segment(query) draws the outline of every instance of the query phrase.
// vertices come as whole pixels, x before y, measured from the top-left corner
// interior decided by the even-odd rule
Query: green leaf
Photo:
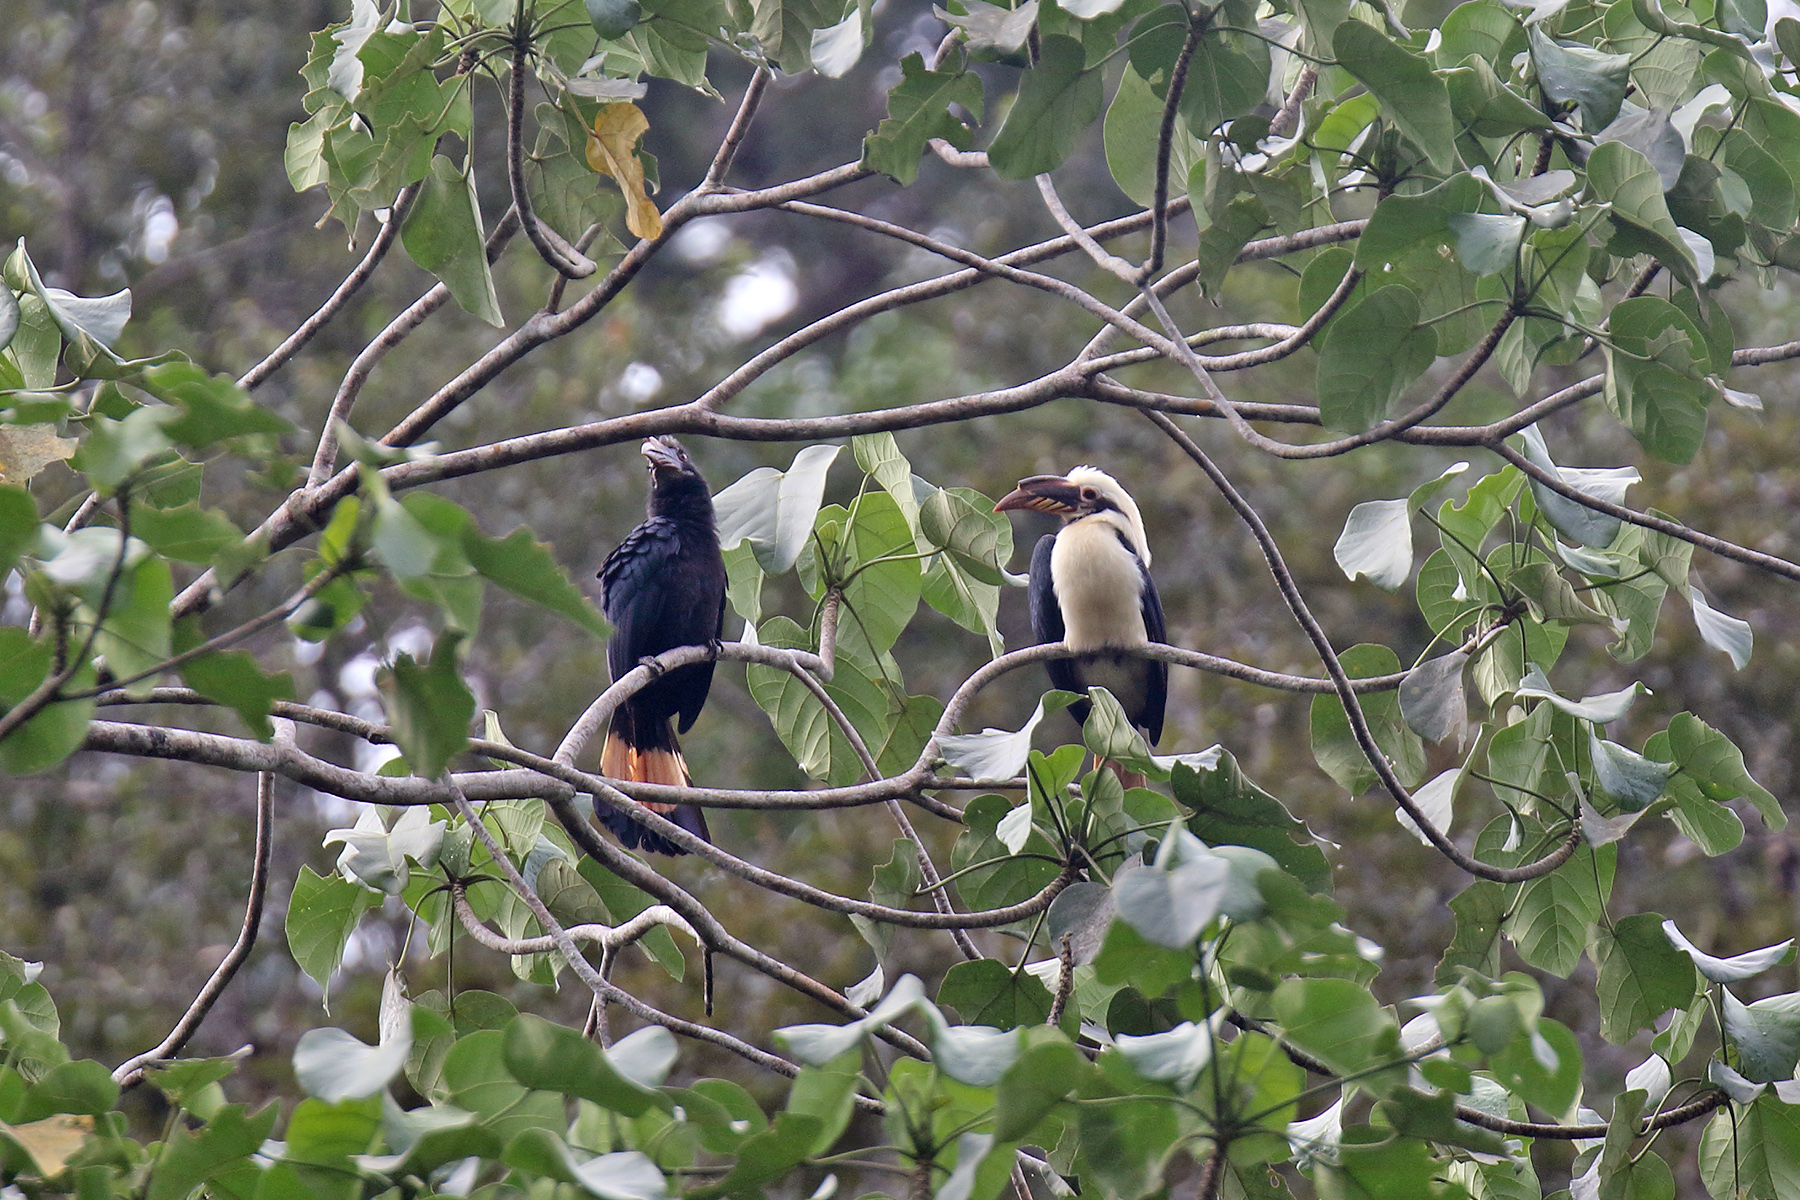
[[[1489,1065],[1497,1080],[1527,1103],[1549,1112],[1566,1112],[1579,1093],[1582,1079],[1582,1057],[1575,1035],[1565,1026],[1551,1019],[1539,1019],[1536,1024],[1537,1037],[1515,1039],[1506,1051],[1491,1058]]]
[[[1005,1030],[1044,1023],[1053,1000],[1045,985],[1029,973],[1011,971],[999,960],[990,958],[954,964],[946,975],[937,997],[938,1004],[957,1010],[967,1024],[989,1026]]]
[[[1160,127],[1165,105],[1150,84],[1135,68],[1124,71],[1105,116],[1104,133],[1107,164],[1115,183],[1135,202],[1147,208],[1153,203]],[[1195,166],[1204,162],[1205,144],[1193,137],[1179,112],[1170,151],[1169,176],[1173,186],[1188,178]]]
[[[101,415],[90,416],[88,434],[71,461],[71,466],[85,473],[97,493],[109,496],[144,466],[171,450],[173,444],[166,430],[174,414],[167,408],[145,406],[136,409],[120,421]]]
[[[475,699],[457,671],[457,656],[463,634],[448,630],[437,637],[429,663],[420,664],[408,654],[400,654],[380,682],[395,740],[417,777],[434,779],[443,773],[452,758],[468,746],[468,728],[475,715]]]
[[[1235,757],[1221,748],[1211,765],[1190,760],[1179,761],[1173,766],[1172,783],[1175,799],[1192,811],[1186,827],[1209,846],[1243,846],[1260,850],[1315,893],[1330,890],[1331,868],[1311,831],[1276,798],[1243,775]]]
[[[655,1106],[668,1107],[668,1102],[658,1093],[621,1073],[611,1061],[611,1055],[578,1031],[523,1013],[505,1029],[504,1053],[506,1066],[516,1080],[530,1088],[577,1096],[628,1117],[640,1116]],[[671,1042],[667,1048],[672,1057],[672,1041],[666,1031],[659,1031],[661,1038]]]
[[[1442,986],[1459,981],[1461,969],[1468,968],[1483,976],[1492,977],[1498,974],[1501,960],[1501,931],[1507,908],[1507,889],[1492,881],[1476,880],[1447,903],[1455,919],[1455,931],[1435,969],[1434,982]]]
[[[1789,993],[1765,998],[1745,1006],[1727,988],[1720,990],[1722,1022],[1725,1034],[1737,1052],[1737,1070],[1752,1082],[1769,1082],[1791,1079],[1800,1063],[1800,993]]]
[[[96,705],[92,699],[51,703],[0,741],[0,774],[32,775],[58,765],[81,745]],[[52,648],[47,641],[34,641],[23,626],[0,626],[0,709],[10,709],[31,694],[51,674]],[[71,688],[91,687],[95,672],[85,665],[69,682]]]
[[[489,267],[472,166],[460,171],[448,157],[436,155],[404,220],[400,237],[412,261],[444,282],[461,308],[497,328],[504,324]]]
[[[1605,398],[1609,406],[1648,450],[1672,463],[1690,462],[1704,438],[1707,405],[1713,393],[1701,374],[1706,345],[1698,329],[1674,305],[1655,297],[1643,296],[1620,302],[1610,315]]]
[[[1697,265],[1669,213],[1659,175],[1643,154],[1621,142],[1611,141],[1596,146],[1588,161],[1588,185],[1593,198],[1610,204],[1610,215],[1616,225],[1623,225],[1637,238],[1630,250],[1650,253],[1684,282],[1699,283]],[[1694,345],[1702,345],[1702,339],[1695,337]]]
[[[610,626],[590,601],[572,581],[547,544],[535,540],[530,529],[521,525],[504,539],[488,538],[472,521],[463,527],[462,548],[473,568],[491,582],[566,619],[602,639],[611,633]]]
[[[189,563],[210,564],[218,552],[243,540],[243,533],[220,510],[203,508],[197,503],[192,502],[171,508],[160,508],[134,502],[131,507],[132,534],[166,557]]]
[[[281,1112],[279,1104],[268,1104],[254,1116],[248,1114],[244,1106],[235,1104],[223,1107],[198,1129],[178,1128],[164,1144],[151,1172],[145,1200],[183,1200],[195,1189],[231,1165],[248,1160],[268,1139]]]
[[[1321,769],[1354,795],[1362,794],[1379,778],[1353,735],[1345,707],[1334,693],[1315,696],[1311,706],[1311,741],[1314,757]],[[1414,786],[1422,775],[1425,765],[1423,744],[1405,722],[1395,693],[1365,693],[1357,698],[1379,748],[1386,753],[1403,785]],[[1392,651],[1381,646],[1360,644],[1339,655],[1344,670],[1352,679],[1399,673],[1401,664]]]
[[[380,894],[339,876],[322,877],[303,865],[295,882],[285,918],[286,935],[290,952],[301,969],[325,990],[341,961],[345,946],[364,913],[379,902]]]
[[[777,575],[791,569],[808,543],[822,499],[828,470],[843,447],[820,445],[803,448],[785,473],[764,466],[749,473],[713,496],[720,546],[726,552],[748,540],[764,570]]]
[[[1101,70],[1086,68],[1086,52],[1078,41],[1060,34],[1043,38],[1037,63],[1023,76],[1017,98],[989,148],[989,160],[997,174],[1006,179],[1023,180],[1052,171],[1067,158],[1089,125],[1102,114],[1104,98]]]
[[[1496,74],[1488,58],[1472,54],[1461,60],[1460,66],[1441,72],[1449,92],[1454,117],[1479,137],[1504,137],[1527,131],[1543,131],[1552,128],[1552,122],[1539,109],[1508,87]],[[1494,11],[1499,7],[1472,0],[1458,8]],[[1445,52],[1440,48],[1440,61]],[[1505,61],[1496,56],[1493,61]]]
[[[1398,1026],[1390,1014],[1378,1006],[1373,995],[1363,985],[1344,979],[1285,979],[1277,989],[1272,1002],[1287,1039],[1342,1074],[1366,1071],[1401,1057]]]
[[[1504,928],[1525,962],[1562,978],[1573,972],[1588,944],[1592,927],[1601,919],[1612,884],[1617,846],[1596,847],[1583,846],[1561,867],[1550,874],[1526,883]]]
[[[950,104],[959,104],[979,121],[983,108],[981,82],[973,73],[958,71],[928,71],[921,55],[915,52],[901,60],[902,80],[889,91],[886,118],[864,139],[861,166],[884,173],[904,186],[916,179],[920,157],[930,139],[941,138],[960,149],[967,149],[974,133],[969,125],[949,111]]]
[[[20,556],[31,548],[37,540],[40,523],[35,502],[23,487],[0,484],[0,573],[10,571]]]
[[[840,548],[846,554],[842,566],[844,611],[839,626],[840,644],[870,662],[889,651],[918,609],[921,571],[914,547],[914,533],[899,504],[885,492],[860,495],[847,516]]]
[[[1092,1070],[1074,1046],[1060,1038],[1036,1044],[1024,1051],[1002,1077],[997,1087],[995,1106],[995,1136],[1003,1141],[1023,1140],[1052,1109],[1080,1084],[1081,1078]]]
[[[1596,994],[1600,1004],[1601,1034],[1609,1041],[1620,1045],[1630,1040],[1637,1030],[1650,1027],[1670,1008],[1685,1009],[1693,1000],[1700,985],[1691,960],[1670,944],[1661,927],[1661,915],[1653,913],[1637,913],[1596,929],[1591,955],[1598,967]]]
[[[1383,419],[1407,386],[1436,360],[1436,334],[1429,326],[1420,326],[1418,296],[1407,287],[1392,283],[1374,292],[1333,321],[1319,353],[1318,388],[1321,419],[1329,429],[1359,433]]]
[[[227,375],[211,375],[198,365],[182,362],[152,366],[143,372],[138,382],[154,396],[182,410],[180,415],[162,423],[163,434],[176,443],[198,449],[235,437],[256,434],[279,434],[293,431],[293,425],[270,410],[256,404],[242,387]]]
[[[1757,809],[1767,827],[1774,833],[1785,828],[1787,818],[1780,805],[1771,794],[1751,777],[1744,764],[1742,753],[1729,739],[1689,713],[1682,713],[1671,719],[1668,729],[1669,748],[1679,772],[1697,782],[1711,799],[1722,802],[1741,797],[1748,798]]]
[[[1003,564],[1010,559],[1013,547],[1010,524],[1004,515],[995,513],[985,497],[969,490],[939,488],[920,507],[920,530],[930,544],[949,553],[964,572],[985,584],[998,585],[1003,582]]]
[[[1700,1175],[1710,1195],[1720,1197],[1771,1197],[1788,1200],[1794,1195],[1793,1180],[1800,1179],[1800,1109],[1767,1092],[1746,1106],[1733,1105],[1714,1116],[1702,1134],[1699,1152]]]
[[[597,35],[603,40],[613,40],[624,36],[641,19],[641,8],[637,0],[585,0],[586,11]]]
[[[1178,829],[1163,843],[1167,849],[1159,850],[1156,865],[1127,866],[1116,874],[1113,887],[1114,901],[1120,918],[1151,943],[1177,949],[1189,946],[1218,913],[1225,897],[1231,869],[1227,860],[1206,850],[1196,837]],[[1169,852],[1170,848],[1180,855],[1178,862]]]
[[[370,1046],[341,1029],[315,1028],[303,1034],[294,1048],[293,1065],[296,1079],[307,1094],[329,1103],[350,1099],[362,1099],[384,1091],[405,1065],[413,1044],[410,1014],[396,1023],[397,1033],[392,1037],[384,1037],[378,1046]]]
[[[1382,101],[1383,116],[1392,121],[1422,152],[1435,170],[1446,173],[1453,169],[1455,129],[1449,95],[1444,82],[1434,74],[1428,61],[1401,47],[1372,26],[1357,20],[1345,20],[1333,34],[1334,56],[1342,66]]]
[[[566,1099],[556,1092],[528,1090],[513,1079],[504,1062],[504,1033],[489,1028],[460,1036],[444,1060],[442,1079],[456,1105],[481,1115],[485,1124],[503,1139],[510,1139],[527,1129],[542,1129],[558,1135],[567,1126]]]
[[[253,655],[244,651],[219,651],[191,660],[180,667],[180,674],[186,684],[210,700],[234,709],[258,741],[269,742],[274,735],[269,715],[274,700],[295,700],[296,694],[292,678],[287,672],[272,675],[264,673]]]
[[[1572,42],[1556,42],[1546,35],[1539,24],[1533,22],[1527,30],[1532,63],[1545,99],[1558,112],[1579,111],[1581,128],[1588,133],[1598,133],[1616,118],[1629,85],[1630,59],[1628,55],[1606,53]]]

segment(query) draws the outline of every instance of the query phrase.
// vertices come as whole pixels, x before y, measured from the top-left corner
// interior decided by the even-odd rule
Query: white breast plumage
[[[1122,540],[1113,520],[1118,514],[1102,513],[1074,521],[1061,529],[1052,548],[1051,573],[1057,603],[1064,622],[1066,643],[1077,652],[1144,646],[1148,641],[1141,605],[1141,570],[1137,554]]]

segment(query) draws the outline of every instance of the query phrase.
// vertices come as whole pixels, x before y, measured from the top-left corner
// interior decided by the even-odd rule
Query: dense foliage
[[[134,321],[131,292],[89,298],[49,284],[21,239],[0,286],[0,556],[13,596],[0,629],[0,771],[23,778],[113,754],[257,781],[243,931],[166,1040],[115,1067],[73,1056],[40,964],[0,955],[0,1180],[28,1195],[188,1197],[827,1195],[845,1178],[907,1196],[1405,1195],[1669,1197],[1688,1171],[1715,1197],[1800,1195],[1800,992],[1760,994],[1793,943],[1715,957],[1691,922],[1614,903],[1622,850],[1657,834],[1717,857],[1786,817],[1698,694],[1644,718],[1645,686],[1593,687],[1593,645],[1627,668],[1669,639],[1669,606],[1722,670],[1750,662],[1752,631],[1689,571],[1695,551],[1792,583],[1800,565],[1624,503],[1638,469],[1558,466],[1575,415],[1626,429],[1651,464],[1692,464],[1730,411],[1761,409],[1733,370],[1800,357],[1800,342],[1742,347],[1731,306],[1793,265],[1800,179],[1800,22],[1747,0],[1688,10],[1650,0],[1466,1],[1425,32],[1385,5],[956,1],[932,51],[881,56],[873,5],[802,0],[449,0],[434,14],[362,1],[312,39],[285,172],[368,249],[326,304],[241,375],[214,373]],[[1287,781],[1249,778],[1245,746],[1149,748],[1100,689],[1076,744],[1031,748],[1071,729],[1055,691],[1016,729],[967,730],[992,684],[1020,688],[1054,648],[1004,651],[1014,533],[989,496],[907,459],[895,431],[959,436],[989,418],[1068,402],[1137,411],[1234,517],[1323,671],[1156,645],[1169,663],[1310,700],[1311,755],[1343,792],[1391,800],[1402,828],[1468,879],[1427,990],[1385,1004],[1375,914],[1333,898],[1334,865],[1355,857],[1295,816]],[[716,492],[737,640],[673,651],[623,676],[538,749],[470,668],[513,625],[548,615],[596,646],[608,627],[553,550],[468,480],[658,435],[801,445]],[[817,220],[921,254],[905,283],[843,299],[671,405],[555,419],[511,437],[460,422],[513,369],[634,302],[686,226],[745,212]],[[356,822],[326,835],[336,868],[299,867],[285,906],[286,951],[327,997],[360,924],[403,912],[407,939],[382,986],[378,1041],[317,1027],[294,1047],[295,1103],[235,1101],[237,1057],[180,1057],[254,948],[270,886],[277,780],[359,804]],[[891,855],[856,897],[823,864],[777,870],[642,817],[742,890],[766,893],[798,940],[747,937],[738,910],[602,839],[582,811],[669,799],[764,813],[858,812],[893,824]],[[748,692],[806,787],[706,775],[694,789],[623,784],[579,765],[611,711],[659,670],[712,656],[745,664]],[[979,285],[1032,295],[1034,373],[977,390],[916,395],[858,380],[777,405],[819,343]],[[1372,454],[1416,487],[1355,506],[1334,545],[1342,593],[1413,586],[1416,625],[1342,652],[1221,446],[1342,480]],[[977,253],[917,209],[827,207],[818,198],[878,176],[911,186],[925,165],[1035,196],[1060,235]],[[779,79],[886,76],[887,112],[851,162],[750,187],[732,182],[754,146],[805,147],[811,130],[778,111]],[[431,632],[380,665],[381,719],[298,696],[295,645],[323,655],[404,612]],[[298,371],[397,246],[436,282],[355,337],[355,357],[322,392],[266,401],[265,383]],[[645,77],[732,99],[735,116],[685,192],[659,208],[661,164],[641,144],[663,117]],[[409,377],[386,433],[358,402],[380,365],[452,305],[502,334],[454,340],[444,383]],[[459,958],[485,954],[525,982],[582,996],[583,1029],[459,981]],[[712,1009],[715,962],[800,996],[829,1022],[772,1026],[757,1007]],[[1083,225],[1054,180],[1093,181],[1088,131],[1101,120],[1105,165],[1131,211]],[[1277,279],[1294,320],[1216,324],[1210,300]],[[959,681],[938,691],[909,656],[953,625],[970,635]],[[854,930],[875,969],[852,987],[828,983],[820,948]],[[1600,1042],[1637,1048],[1616,1094],[1583,1061]],[[1233,397],[1261,374],[1311,381],[1308,403]],[[1591,1029],[1546,1016],[1546,983],[1581,989]],[[701,1044],[742,1074],[701,1079],[681,1061]],[[922,978],[901,931],[937,932]],[[508,312],[511,280],[529,279],[537,312]],[[1697,1161],[1662,1150],[1697,1127]]]

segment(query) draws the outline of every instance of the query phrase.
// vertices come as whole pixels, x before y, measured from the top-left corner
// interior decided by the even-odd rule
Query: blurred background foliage
[[[241,372],[311,311],[353,264],[374,231],[317,225],[324,199],[290,190],[281,159],[287,123],[304,118],[298,75],[309,32],[343,16],[335,2],[6,0],[0,44],[0,232],[26,239],[48,283],[88,295],[133,288],[125,354],[180,347],[212,371]],[[157,1041],[236,934],[248,875],[255,781],[187,766],[78,756],[64,773],[7,782],[0,800],[0,943],[45,967],[74,1053],[116,1062]],[[433,431],[447,449],[691,398],[768,342],[845,303],[927,273],[920,253],[798,216],[764,213],[696,222],[597,323],[542,349]],[[1018,477],[1093,461],[1117,474],[1143,505],[1173,642],[1279,671],[1316,674],[1319,667],[1240,525],[1162,436],[1128,410],[1060,402],[1037,411],[897,436],[921,475],[999,495]],[[1334,842],[1337,896],[1387,955],[1375,989],[1384,1002],[1427,990],[1463,876],[1397,826],[1385,798],[1350,798],[1315,767],[1306,742],[1308,699],[1177,670],[1163,750],[1226,744],[1253,777]],[[939,398],[1033,377],[1092,332],[1074,310],[990,283],[831,337],[754,385],[733,411],[783,417]],[[1737,673],[1672,605],[1649,657],[1625,667],[1606,656],[1604,630],[1578,630],[1563,663],[1571,694],[1597,694],[1641,678],[1656,694],[1635,706],[1622,741],[1635,744],[1681,709],[1696,710],[1743,748],[1750,771],[1780,798],[1792,792],[1800,613],[1789,587],[1741,566],[1697,555],[1696,569],[1718,605],[1755,627],[1756,655]],[[1715,405],[1704,448],[1685,468],[1647,461],[1619,424],[1593,404],[1554,418],[1560,461],[1580,466],[1637,464],[1647,477],[1634,497],[1733,541],[1792,557],[1800,540],[1800,469],[1793,366],[1739,371],[1733,385],[1762,395],[1764,414]],[[1340,648],[1377,639],[1417,655],[1430,638],[1411,595],[1344,583],[1330,549],[1354,503],[1404,494],[1454,459],[1416,448],[1376,447],[1320,463],[1274,461],[1209,428],[1207,444],[1272,526],[1308,598]],[[1716,954],[1774,942],[1793,932],[1800,858],[1792,837],[1750,820],[1742,847],[1709,861],[1660,821],[1622,844],[1614,911],[1665,910]],[[285,1084],[293,1039],[320,1019],[318,990],[292,965],[280,933],[286,891],[303,861],[328,870],[323,831],[352,822],[351,805],[282,782],[265,939],[190,1048],[200,1055],[256,1047],[244,1079],[273,1092]],[[499,534],[528,523],[581,581],[640,516],[644,481],[634,446],[621,445],[441,485]],[[547,751],[605,682],[604,646],[541,611],[494,594],[469,679],[517,745]],[[890,80],[808,77],[778,80],[760,121],[782,136],[751,134],[735,177],[747,187],[848,161],[882,114]],[[870,179],[832,200],[907,225],[930,219],[978,253],[1055,234],[1032,189],[926,160],[913,188]],[[714,837],[745,858],[852,895],[889,856],[895,830],[873,809],[810,814],[718,813]],[[300,429],[287,447],[296,473],[350,356],[432,280],[396,253],[338,320],[259,394]],[[752,942],[842,988],[868,973],[871,954],[845,921],[804,914],[685,858],[663,866]],[[355,637],[257,648],[318,704],[379,718],[372,669],[394,650],[429,646],[425,614],[393,592],[370,603]],[[723,668],[709,711],[685,745],[697,781],[741,786],[803,784],[735,670]],[[454,309],[408,340],[373,376],[358,420],[383,428],[497,332]],[[730,114],[726,105],[658,79],[643,103],[666,191],[698,180]],[[372,1037],[381,971],[406,945],[404,910],[391,901],[385,919],[364,923],[332,995],[335,1022]],[[895,647],[912,690],[943,696],[987,655],[983,641],[926,612]],[[1183,324],[1294,319],[1295,277],[1287,266],[1238,268],[1221,300],[1184,296]],[[506,991],[522,1008],[577,1022],[585,997],[517,983],[497,954],[454,955],[456,985]],[[820,1017],[790,992],[724,965],[718,1003],[761,1030]],[[1794,298],[1784,285],[1726,295],[1741,346],[1792,337]],[[886,0],[875,7],[877,44],[889,57],[934,46],[945,28],[921,0]],[[1084,223],[1131,210],[1093,153],[1074,157],[1058,181]],[[690,442],[715,491],[758,464],[787,465],[795,446]],[[1311,394],[1312,351],[1228,385],[1237,401],[1279,401]],[[545,295],[549,271],[530,255],[510,255],[498,280],[503,310],[515,322]],[[696,975],[676,986],[634,953],[621,981],[683,1016],[700,1013]],[[987,693],[966,725],[1018,727],[1039,684],[1023,673]],[[225,602],[242,616],[268,607],[296,585],[301,556],[291,551]],[[253,524],[290,483],[243,474],[206,500]],[[1551,1014],[1578,1030],[1595,1030],[1592,978],[1544,981]],[[939,935],[899,929],[888,978],[944,962]],[[1591,1083],[1609,1087],[1644,1051],[1584,1042]],[[1486,376],[1457,402],[1470,420],[1514,403]],[[1009,645],[1028,640],[1022,592],[1002,596]],[[1051,265],[1108,298],[1118,291],[1073,256]],[[692,1044],[683,1064],[697,1073],[738,1074],[734,1064]],[[1136,368],[1141,386],[1184,390],[1174,369]],[[444,986],[444,962],[410,970],[413,992]],[[713,65],[728,97],[748,73],[736,60]],[[803,617],[808,605],[788,576],[777,610]],[[52,498],[74,478],[54,466],[35,485]],[[925,818],[924,836],[946,853],[954,830]],[[1790,966],[1759,979],[1766,992],[1791,989]],[[1429,25],[1436,9],[1415,2],[1405,19]],[[1538,377],[1586,376],[1588,361]],[[489,223],[504,204],[489,187]]]

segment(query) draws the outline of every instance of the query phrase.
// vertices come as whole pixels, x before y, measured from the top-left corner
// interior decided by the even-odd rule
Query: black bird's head
[[[640,449],[650,471],[650,491],[648,508],[651,515],[671,515],[677,511],[704,509],[710,518],[711,512],[710,492],[706,482],[680,442],[672,436],[664,435],[645,439]]]
[[[1102,520],[1117,527],[1147,566],[1151,562],[1139,509],[1130,494],[1109,474],[1091,466],[1076,466],[1064,476],[1038,475],[1020,480],[1018,486],[997,503],[994,511],[1028,510],[1056,516],[1065,524],[1089,518]]]

